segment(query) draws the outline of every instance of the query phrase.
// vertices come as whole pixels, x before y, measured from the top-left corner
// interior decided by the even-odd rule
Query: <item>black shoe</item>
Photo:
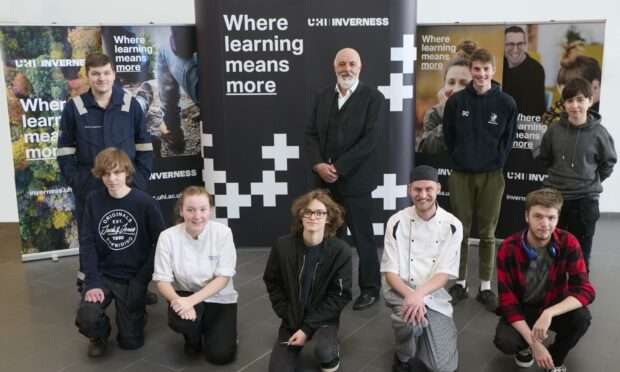
[[[339,368],[339,357],[337,357],[331,361],[327,363],[321,363],[321,371],[324,372],[334,372],[338,370]]]
[[[457,283],[455,283],[448,291],[452,298],[452,300],[450,301],[452,305],[455,305],[462,300],[467,298],[468,296],[468,288],[467,286],[463,287],[463,286]]]
[[[99,357],[105,354],[107,347],[107,339],[101,338],[92,338],[88,347],[88,353],[87,351],[88,356],[93,357]]]
[[[378,302],[379,298],[378,296],[372,296],[368,294],[361,294],[356,300],[353,305],[353,310],[364,310],[370,308],[374,303]]]
[[[412,370],[412,364],[409,362],[411,361],[403,362],[395,355],[394,354],[394,358],[392,366],[392,372],[411,372]]]
[[[184,349],[185,354],[189,356],[196,355],[200,353],[202,349],[202,342],[200,337],[196,339],[192,338],[191,340],[186,334],[182,334],[185,340]]]
[[[152,305],[157,303],[158,301],[158,296],[154,293],[150,291],[147,291],[146,296],[146,304],[148,305]]]
[[[498,299],[496,295],[490,290],[481,290],[476,297],[476,300],[482,303],[488,311],[493,312],[495,313],[498,307]]]
[[[532,366],[534,362],[534,358],[531,350],[528,346],[528,348],[517,352],[514,356],[514,359],[517,366],[523,368],[528,368]]]
[[[187,341],[186,341],[184,345],[184,353],[189,356],[191,356],[196,355],[200,353],[202,349],[202,345],[201,342],[197,343],[191,343]]]
[[[168,127],[164,122],[160,126],[160,131],[162,142],[167,143],[168,147],[172,152],[177,153],[183,153],[185,149],[185,141],[184,134],[183,130],[179,127],[168,129]]]

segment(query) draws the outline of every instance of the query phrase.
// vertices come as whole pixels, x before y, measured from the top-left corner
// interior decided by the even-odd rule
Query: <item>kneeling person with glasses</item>
[[[337,231],[343,222],[343,208],[333,201],[327,190],[318,189],[303,195],[295,200],[291,209],[293,220],[292,228],[293,234],[284,236],[277,239],[271,251],[263,277],[274,311],[282,320],[277,339],[273,347],[269,364],[269,371],[277,372],[294,371],[302,348],[311,339],[315,340],[314,353],[323,372],[332,372],[338,370],[340,362],[338,332],[340,315],[345,306],[352,299],[351,286],[352,269],[350,247],[342,240],[335,237]]]

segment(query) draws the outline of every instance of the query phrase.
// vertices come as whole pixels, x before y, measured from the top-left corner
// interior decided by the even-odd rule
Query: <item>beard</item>
[[[350,89],[353,85],[354,86],[358,79],[350,75],[344,76],[339,75],[338,74],[337,79],[339,86],[346,90]]]

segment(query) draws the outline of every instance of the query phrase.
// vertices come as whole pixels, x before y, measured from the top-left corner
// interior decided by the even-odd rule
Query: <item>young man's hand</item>
[[[422,321],[422,319],[426,313],[426,308],[424,302],[424,296],[420,293],[414,290],[407,294],[403,301],[403,320],[412,324],[417,325]]]
[[[300,329],[300,330],[297,331],[289,338],[288,343],[289,346],[304,346],[308,339],[308,337],[305,333],[305,332]]]
[[[550,369],[554,368],[553,360],[549,352],[545,346],[541,342],[535,341],[530,345],[535,360],[537,364],[540,368],[546,369]]]
[[[102,289],[98,288],[94,288],[87,291],[84,296],[84,300],[87,302],[94,303],[98,302],[101,303],[104,301],[105,297],[103,292]]]
[[[545,340],[548,336],[547,332],[551,324],[552,318],[553,317],[544,311],[541,315],[537,320],[532,328],[532,338],[537,341],[541,342]]]

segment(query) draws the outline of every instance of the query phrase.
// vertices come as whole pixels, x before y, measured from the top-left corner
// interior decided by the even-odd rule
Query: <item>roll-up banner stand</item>
[[[156,154],[153,170],[147,191],[159,201],[168,225],[174,224],[173,207],[181,188],[191,184],[202,184],[202,172],[200,124],[200,112],[196,104],[183,89],[179,90],[177,103],[181,112],[181,126],[185,134],[185,148],[181,151],[172,151],[160,141],[160,128],[162,118],[157,69],[159,52],[170,49],[172,27],[187,28],[191,35],[195,34],[193,26],[14,26],[0,26],[0,47],[4,69],[13,157],[23,260],[56,257],[77,253],[78,247],[77,226],[73,212],[74,200],[72,190],[63,182],[55,159],[60,119],[66,101],[89,90],[84,65],[85,56],[92,52],[105,51],[116,64],[117,83],[140,99],[146,112],[148,128],[151,132]]]

